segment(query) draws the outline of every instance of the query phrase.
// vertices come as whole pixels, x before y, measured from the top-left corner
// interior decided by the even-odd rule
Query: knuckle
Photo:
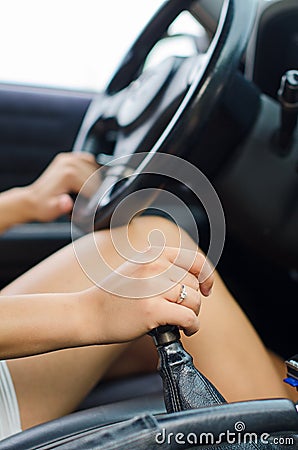
[[[85,162],[90,162],[95,163],[96,161],[95,155],[91,154],[93,153],[85,152],[80,152],[82,153],[78,154],[80,159],[87,161]]]
[[[144,268],[146,272],[149,276],[156,276],[161,274],[164,270],[164,264],[162,260],[158,259],[157,260],[147,263],[144,266]]]
[[[61,163],[64,162],[64,161],[69,159],[69,154],[65,152],[64,152],[57,154],[55,158],[55,160]]]
[[[199,314],[201,306],[201,296],[197,291],[195,298],[195,311],[197,315]]]
[[[165,270],[165,263],[163,259],[160,258],[156,260],[151,264],[153,270],[155,274],[159,274]]]
[[[151,245],[149,249],[147,250],[145,255],[148,260],[148,257],[151,261],[156,260],[157,256],[161,254],[160,253],[161,249],[159,247]]]
[[[138,278],[142,278],[144,277],[146,278],[148,274],[148,268],[146,264],[137,264],[135,267],[134,271],[134,275]]]
[[[74,179],[76,176],[76,171],[74,167],[70,165],[67,165],[64,169],[64,177],[70,179]]]
[[[192,328],[196,321],[196,316],[194,312],[190,310],[189,309],[185,315],[184,322],[183,326],[186,328]]]
[[[195,291],[198,291],[200,287],[200,285],[199,281],[197,277],[193,276],[192,278],[193,288]]]
[[[156,275],[156,269],[154,264],[152,263],[143,263],[145,264],[141,264],[136,267],[136,273],[137,277],[142,278],[150,278],[155,275]]]

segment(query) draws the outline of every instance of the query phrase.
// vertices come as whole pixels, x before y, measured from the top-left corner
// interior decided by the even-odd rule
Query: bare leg
[[[218,388],[229,401],[251,398],[280,397],[286,396],[286,392],[265,349],[249,323],[218,277],[212,298],[203,301],[201,320],[201,331],[195,336],[184,340],[186,347],[194,357],[196,364],[202,371]],[[58,417],[72,411],[86,394],[107,371],[111,364],[115,362],[115,370],[120,367],[120,355],[127,349],[129,345],[111,345],[61,351],[46,355],[10,361],[9,365],[15,385],[20,407],[23,428]],[[81,290],[89,286],[91,282],[77,262],[72,246],[68,246],[33,269],[3,290],[3,294],[39,292],[56,292]],[[134,221],[129,229],[130,238],[136,248],[143,249],[147,244],[147,236],[152,229],[161,229],[166,239],[166,244],[172,246],[180,246],[180,235],[175,226],[163,219],[147,217]],[[97,244],[113,268],[122,262],[121,256],[115,251],[108,232],[104,231],[97,234]],[[152,353],[146,351],[142,352],[143,360],[140,366],[140,358],[134,360],[126,370],[126,374],[142,367],[146,370],[152,370]],[[80,240],[83,253],[88,257],[92,239],[88,236]],[[193,242],[183,233],[183,246],[193,247]],[[98,265],[98,272],[104,278],[105,268]],[[118,229],[119,236],[124,236],[124,230]],[[91,268],[95,261],[89,259],[88,263]],[[148,345],[152,350],[151,342],[145,338]],[[134,347],[137,352],[139,347]]]
[[[273,364],[274,364],[276,370],[278,374],[280,380],[282,380],[287,377],[287,373],[286,366],[283,360],[276,354],[270,351],[269,350],[269,355]],[[294,388],[287,384],[284,384],[284,386],[287,391],[287,397],[291,399],[295,402],[298,402],[298,392]]]
[[[203,300],[201,311],[201,329],[194,337],[184,339],[185,346],[194,358],[195,365],[210,379],[229,402],[244,400],[280,397],[286,397],[290,394],[294,400],[295,392],[288,391],[282,380],[283,378],[273,362],[267,350],[263,345],[254,329],[242,311],[233,299],[217,275],[215,288],[211,298]]]

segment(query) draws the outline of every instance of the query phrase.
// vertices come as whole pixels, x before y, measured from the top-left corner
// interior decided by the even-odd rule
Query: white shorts
[[[9,370],[5,361],[0,361],[0,440],[5,438],[13,434],[17,433],[21,431],[21,426],[19,409],[15,391],[11,376]]]

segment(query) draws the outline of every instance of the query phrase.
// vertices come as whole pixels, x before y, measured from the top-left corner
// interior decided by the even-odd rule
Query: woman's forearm
[[[4,232],[14,225],[27,222],[32,220],[32,206],[30,196],[26,188],[14,188],[0,194],[0,233]]]
[[[144,262],[142,258],[148,257],[148,254],[141,257],[140,261],[126,261],[101,281],[101,286],[96,285],[77,293],[33,294],[17,296],[0,296],[0,358],[13,358],[32,355],[67,348],[104,344],[123,343],[139,338],[157,326],[171,324],[180,327],[189,336],[198,331],[199,327],[198,317],[201,301],[201,293],[207,296],[211,291],[213,280],[212,274],[200,284],[198,277],[207,261],[202,253],[187,249],[165,247],[158,260],[154,256],[160,252],[160,248],[149,249],[153,261]],[[181,283],[172,281],[177,275],[177,267],[183,275],[183,280],[187,286],[187,297],[180,305]],[[152,291],[152,279],[155,275],[154,284]],[[172,274],[168,273],[172,267]]]
[[[36,295],[27,295],[8,297],[4,296],[0,297],[0,359],[6,359],[32,355],[67,348],[85,345],[84,336],[81,318],[81,307],[84,297],[79,294],[38,294]]]

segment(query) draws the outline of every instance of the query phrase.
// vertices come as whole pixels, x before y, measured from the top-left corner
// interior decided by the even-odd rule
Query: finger
[[[200,283],[200,288],[202,293],[206,296],[210,295],[214,281],[213,272],[212,268],[205,255],[199,251],[195,251],[188,249],[177,248],[171,247],[166,247],[164,251],[164,255],[168,258],[170,262],[188,271],[197,277]]]
[[[76,155],[76,157],[84,161],[88,162],[92,164],[97,164],[96,161],[96,159],[94,155],[88,152],[75,152],[72,154]]]
[[[66,194],[61,194],[57,199],[57,205],[61,214],[65,214],[69,213],[72,209],[73,205],[73,201],[70,196]]]
[[[177,266],[172,264],[169,269],[168,273],[167,274],[170,278],[170,280],[176,283],[182,283],[190,287],[195,290],[199,290],[200,288],[200,284],[197,277],[194,275]]]
[[[178,284],[168,291],[163,294],[164,299],[171,302],[176,303],[180,305],[190,309],[197,315],[199,314],[201,305],[201,296],[199,292],[193,289],[189,286],[185,287],[186,297],[181,301],[180,297],[182,290],[182,285]]]
[[[195,313],[190,309],[181,307],[181,306],[175,303],[167,302],[162,302],[158,308],[159,314],[157,321],[159,325],[175,325],[182,329],[187,336],[191,336],[199,330],[199,320]]]

